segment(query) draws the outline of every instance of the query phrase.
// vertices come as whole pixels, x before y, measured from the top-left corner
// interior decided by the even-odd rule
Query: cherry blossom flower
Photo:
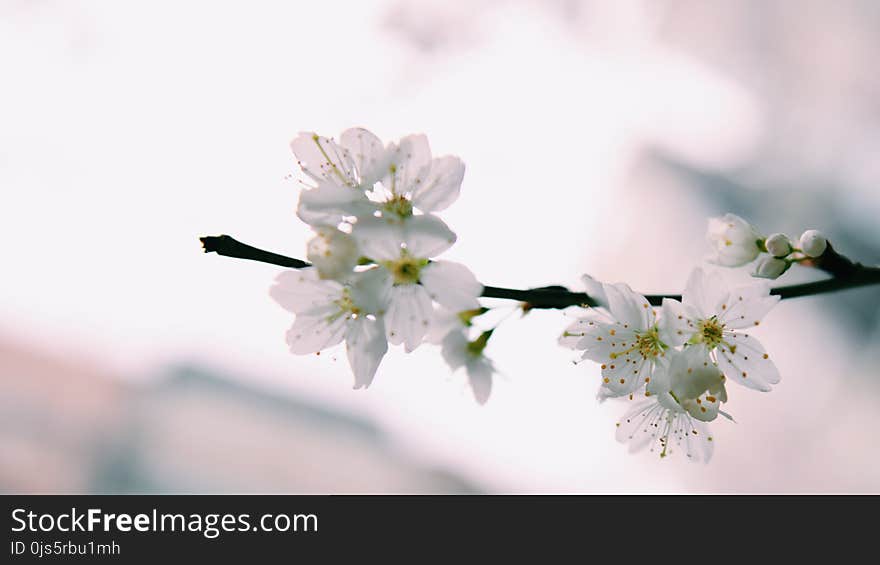
[[[662,306],[662,322],[664,339],[672,346],[687,344],[691,347],[697,347],[709,358],[718,365],[724,375],[738,383],[755,390],[770,391],[771,385],[780,382],[780,374],[764,348],[757,339],[740,330],[758,326],[769,310],[779,301],[780,297],[769,294],[769,287],[765,282],[729,289],[717,273],[708,274],[698,267],[690,276],[681,301],[664,298]]]
[[[682,448],[688,458],[708,462],[713,452],[713,438],[705,423],[716,419],[719,413],[730,417],[719,408],[727,399],[723,376],[715,365],[705,361],[703,355],[693,347],[687,347],[682,351],[670,351],[670,361],[655,371],[654,377],[646,386],[645,399],[638,399],[617,425],[616,439],[622,442],[629,442],[630,451],[635,452],[651,444],[651,451],[659,447],[661,457],[671,454],[674,448]]]
[[[596,288],[598,283],[589,277],[584,277],[584,282],[591,294],[603,307],[593,308],[567,328],[559,340],[561,345],[583,352],[581,357],[601,364],[603,381],[599,393],[600,400],[610,397],[630,395],[650,381],[655,367],[663,362],[668,347],[661,338],[655,311],[644,297],[635,292],[626,284],[602,284],[600,289]]]
[[[347,217],[371,214],[375,207],[367,197],[367,192],[385,175],[394,152],[393,148],[386,148],[374,134],[362,128],[352,128],[342,133],[339,143],[312,132],[303,132],[291,142],[291,148],[301,169],[315,183],[301,193],[297,214],[303,221],[311,225],[336,226]]]
[[[453,372],[464,367],[467,373],[470,387],[478,403],[485,404],[491,392],[492,376],[495,371],[492,361],[485,356],[484,351],[494,329],[479,332],[472,321],[490,310],[484,307],[462,311],[458,311],[443,307],[438,307],[426,337],[427,342],[441,345],[441,354]],[[474,335],[478,336],[474,339],[469,338]]]
[[[392,281],[391,296],[386,316],[386,326],[389,342],[396,345],[403,343],[408,353],[420,344],[428,330],[433,313],[433,301],[456,312],[479,308],[478,296],[482,293],[482,286],[466,266],[448,261],[434,261],[430,259],[448,249],[455,240],[455,236],[442,221],[431,215],[418,215],[404,222],[396,218],[364,218],[355,225],[353,233],[363,253],[388,273]]]
[[[357,218],[375,215],[396,217],[402,220],[412,217],[415,211],[426,214],[444,210],[457,199],[464,173],[464,165],[458,157],[448,156],[433,158],[425,135],[411,135],[386,146],[373,134],[365,129],[356,128],[343,131],[339,143],[311,132],[301,133],[290,145],[303,172],[316,184],[301,193],[298,214],[304,222],[314,225],[336,225],[348,218]]]
[[[705,260],[726,267],[736,267],[744,265],[756,259],[761,252],[763,246],[762,237],[755,228],[745,220],[734,214],[728,213],[721,217],[714,217],[709,219],[707,234],[707,239],[712,247],[712,254]]]
[[[695,419],[681,408],[668,408],[654,398],[648,398],[634,403],[617,424],[616,439],[621,442],[629,443],[629,452],[636,452],[650,445],[651,453],[659,448],[661,457],[668,455],[677,447],[683,449],[690,460],[709,462],[714,450],[714,439],[705,423]]]
[[[441,352],[444,359],[453,371],[464,367],[467,373],[469,384],[475,399],[480,404],[485,404],[491,394],[492,384],[492,375],[496,372],[491,360],[484,355],[484,351],[493,330],[482,332],[475,340],[470,340],[464,330],[449,332],[443,340]]]
[[[390,281],[383,270],[376,268],[352,274],[346,283],[320,279],[316,268],[285,271],[280,274],[270,292],[273,299],[284,308],[296,315],[294,323],[287,333],[287,342],[293,354],[316,353],[345,341],[348,359],[355,377],[355,389],[369,386],[387,349],[383,316],[389,300]]]
[[[474,326],[473,319],[486,313],[490,310],[484,307],[461,311],[452,310],[441,306],[435,309],[434,316],[431,322],[429,330],[425,338],[429,343],[440,345],[443,341],[450,333],[455,332],[465,331]]]
[[[452,204],[458,197],[464,174],[464,165],[458,157],[448,156],[433,158],[426,136],[422,135],[411,135],[401,139],[399,143],[390,145],[387,170],[380,184],[375,187],[371,196],[376,203],[380,214],[405,219],[413,215],[414,209],[425,214],[442,211]]]

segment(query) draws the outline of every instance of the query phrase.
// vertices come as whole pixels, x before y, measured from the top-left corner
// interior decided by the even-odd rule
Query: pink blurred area
[[[600,371],[555,344],[568,321],[562,312],[542,311],[504,320],[487,350],[501,372],[487,406],[476,406],[461,374],[450,375],[437,350],[424,345],[411,355],[392,349],[370,390],[354,391],[344,352],[301,357],[288,354],[283,337],[292,319],[266,293],[279,268],[202,254],[197,236],[224,233],[280,253],[302,257],[309,231],[294,215],[299,186],[287,142],[303,129],[334,136],[349,126],[365,126],[387,140],[416,131],[428,134],[435,154],[457,154],[468,164],[461,197],[443,216],[459,237],[446,258],[466,263],[485,284],[508,286],[578,285],[582,273],[647,292],[678,292],[704,253],[705,217],[731,211],[747,217],[766,232],[822,228],[838,249],[867,264],[880,262],[880,160],[880,76],[874,70],[880,50],[880,5],[869,0],[823,1],[422,1],[202,3],[19,2],[0,5],[0,186],[5,197],[0,216],[4,263],[0,296],[0,492],[880,492],[880,448],[873,438],[880,422],[880,305],[877,288],[782,302],[755,333],[773,355],[783,382],[767,395],[732,387],[728,408],[737,422],[716,422],[716,455],[708,466],[644,453],[631,456],[614,438],[614,422],[627,407],[595,400]],[[786,283],[819,276],[795,267]],[[743,270],[724,273],[734,282],[750,278]]]

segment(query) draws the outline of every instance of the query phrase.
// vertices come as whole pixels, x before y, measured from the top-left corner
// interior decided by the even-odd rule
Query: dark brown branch
[[[310,263],[297,259],[265,251],[242,243],[227,235],[200,237],[205,253],[215,252],[219,255],[230,257],[252,260],[296,269],[308,267]]]
[[[855,263],[833,250],[830,245],[821,257],[801,264],[814,266],[832,274],[833,278],[806,283],[776,287],[770,293],[786,299],[821,294],[876,284],[880,284],[880,268],[868,267]],[[573,292],[562,286],[552,286],[523,290],[489,286],[484,286],[482,297],[516,300],[522,302],[529,308],[559,309],[575,305],[596,305],[595,300],[585,293]],[[213,252],[224,256],[252,260],[297,269],[311,266],[308,262],[265,251],[242,243],[227,235],[200,237],[205,253]],[[680,294],[645,295],[652,305],[659,306],[664,298],[681,299]]]

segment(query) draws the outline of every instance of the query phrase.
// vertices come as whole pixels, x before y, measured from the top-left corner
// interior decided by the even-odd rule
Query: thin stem
[[[806,283],[771,288],[771,293],[785,299],[822,294],[858,287],[880,284],[880,267],[868,267],[852,261],[836,252],[829,245],[824,255],[807,263],[832,274],[832,278]],[[482,296],[488,298],[508,299],[523,302],[527,308],[558,309],[576,305],[596,306],[596,301],[585,293],[573,292],[562,286],[551,286],[529,289],[514,289],[484,285]],[[308,262],[265,251],[242,243],[227,235],[200,237],[205,253],[215,252],[219,255],[257,261],[297,269],[311,266]],[[650,304],[659,306],[664,298],[680,300],[682,296],[673,294],[645,295]]]
[[[227,235],[207,236],[199,238],[206,253],[215,252],[219,255],[256,261],[297,269],[312,266],[308,262],[259,249],[240,242]]]

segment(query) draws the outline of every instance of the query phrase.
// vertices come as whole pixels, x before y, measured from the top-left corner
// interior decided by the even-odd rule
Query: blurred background
[[[485,408],[475,405],[461,373],[450,375],[435,347],[423,346],[410,356],[393,349],[369,391],[354,391],[344,352],[301,357],[288,354],[283,335],[293,319],[267,296],[278,267],[202,254],[199,235],[228,233],[248,243],[292,256],[304,256],[308,230],[294,215],[298,192],[288,141],[303,129],[336,136],[346,127],[365,126],[387,141],[415,131],[428,134],[435,154],[457,154],[468,164],[461,198],[443,215],[460,240],[444,257],[466,263],[485,284],[518,287],[564,284],[575,288],[582,272],[649,292],[678,292],[704,252],[705,217],[730,211],[745,216],[766,233],[822,228],[838,250],[865,263],[880,263],[880,3],[869,0],[662,0],[239,2],[0,0],[0,249],[0,492],[880,492],[880,340],[877,287],[782,302],[755,332],[774,357],[784,380],[767,395],[731,386],[728,408],[738,422],[716,422],[716,455],[709,465],[628,452],[614,440],[614,422],[626,407],[594,400],[600,371],[555,344],[568,320],[555,310],[506,320],[487,350],[502,373]],[[784,279],[788,284],[821,276],[795,267]],[[746,269],[725,273],[733,280],[748,280]]]

